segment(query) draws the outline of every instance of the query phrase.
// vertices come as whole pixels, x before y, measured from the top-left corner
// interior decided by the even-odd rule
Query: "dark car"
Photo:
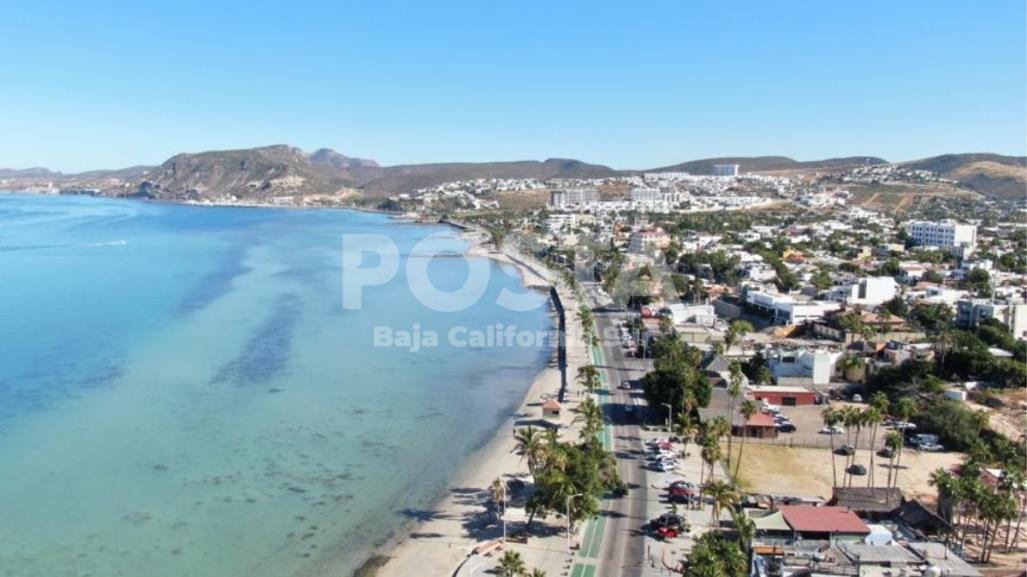
[[[879,457],[891,459],[895,456],[895,452],[893,449],[885,447],[887,448],[883,448],[876,453]]]
[[[690,529],[686,522],[681,516],[671,513],[665,513],[659,517],[652,519],[648,526],[659,538],[668,539],[674,538],[683,533],[687,533]]]
[[[776,425],[777,431],[784,433],[792,433],[797,430],[796,426],[790,422],[786,422],[788,423],[783,423]]]
[[[835,454],[846,456],[850,456],[854,454],[855,450],[853,446],[847,444],[842,446],[835,450]]]
[[[854,464],[847,469],[847,472],[851,475],[859,476],[863,476],[867,474],[867,469],[862,465],[858,464]]]

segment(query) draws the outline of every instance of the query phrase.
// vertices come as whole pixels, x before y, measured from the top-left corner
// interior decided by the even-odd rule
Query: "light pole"
[[[565,501],[566,505],[567,523],[566,537],[568,554],[571,554],[571,520],[570,505],[572,498],[584,496],[584,493],[577,493],[566,497]]]
[[[672,420],[673,410],[673,405],[668,403],[661,403],[669,409],[668,420],[667,418],[668,432],[670,433],[671,431],[673,419]]]

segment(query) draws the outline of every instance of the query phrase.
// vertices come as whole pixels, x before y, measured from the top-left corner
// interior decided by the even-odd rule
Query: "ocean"
[[[454,326],[463,333],[501,325],[536,332],[552,328],[546,295],[524,289],[515,271],[492,261],[436,257],[427,263],[428,279],[445,295],[460,299],[471,262],[489,271],[483,295],[463,310],[444,312],[419,302],[405,266],[419,241],[455,254],[468,248],[453,228],[408,224],[383,215],[346,211],[201,207],[94,198],[0,194],[0,576],[23,577],[277,577],[349,574],[368,553],[425,512],[472,453],[511,412],[553,353],[549,342],[510,346],[468,345],[447,338]],[[360,309],[343,308],[343,234],[382,234],[397,246],[401,265],[392,280],[363,290]],[[380,346],[374,331],[413,331],[437,333],[437,346]],[[520,294],[531,306],[519,311],[501,305],[503,292]]]

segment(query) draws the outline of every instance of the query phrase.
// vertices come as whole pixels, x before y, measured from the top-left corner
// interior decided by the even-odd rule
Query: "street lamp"
[[[673,419],[672,420],[673,410],[673,405],[668,403],[661,403],[669,409],[668,419],[667,420],[668,432],[671,432],[672,425]]]
[[[565,501],[566,505],[567,523],[566,535],[568,555],[571,553],[571,522],[572,522],[570,510],[570,501],[576,497],[584,496],[584,493],[577,493],[566,497]]]

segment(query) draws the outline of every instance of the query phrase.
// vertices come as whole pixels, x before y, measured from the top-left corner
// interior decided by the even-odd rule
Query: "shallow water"
[[[452,346],[444,335],[454,325],[483,329],[494,322],[534,331],[551,327],[544,295],[532,294],[536,309],[515,313],[495,304],[501,289],[524,292],[514,272],[491,263],[487,294],[467,310],[446,314],[427,309],[411,296],[403,270],[390,283],[365,292],[362,310],[342,310],[341,237],[344,232],[380,233],[394,239],[405,258],[414,243],[433,233],[447,234],[437,245],[461,251],[464,243],[448,228],[407,225],[378,215],[349,212],[193,207],[88,198],[0,195],[0,576],[182,577],[344,575],[371,549],[433,502],[468,455],[512,409],[551,354],[548,345],[494,348]],[[415,322],[442,335],[438,347],[416,351],[372,346],[373,326],[408,328]],[[441,290],[461,286],[468,267],[463,258],[432,259],[428,273]]]

